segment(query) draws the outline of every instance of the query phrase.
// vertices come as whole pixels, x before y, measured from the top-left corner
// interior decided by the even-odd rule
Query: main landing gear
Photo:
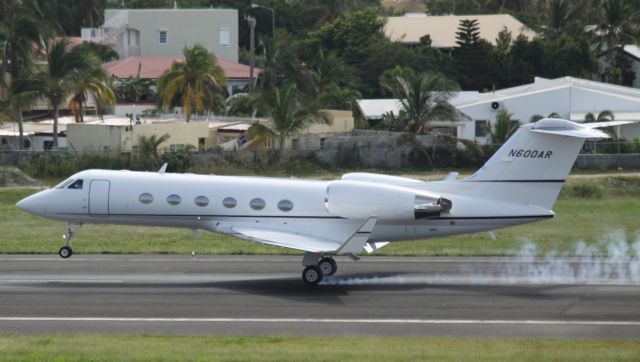
[[[66,259],[73,255],[73,251],[71,246],[71,242],[74,236],[77,231],[73,228],[77,226],[78,231],[82,226],[82,224],[76,225],[69,223],[68,228],[66,232],[63,237],[66,241],[66,245],[60,248],[58,253],[61,258]]]
[[[322,281],[323,277],[335,275],[337,268],[337,264],[333,258],[329,256],[322,257],[316,254],[308,253],[304,255],[303,264],[305,267],[302,273],[302,280],[308,285],[313,286],[317,285]]]

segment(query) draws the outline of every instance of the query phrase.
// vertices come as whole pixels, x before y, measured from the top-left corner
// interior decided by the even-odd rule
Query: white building
[[[485,124],[495,121],[498,110],[505,109],[512,114],[512,119],[521,123],[528,123],[534,115],[546,117],[555,112],[561,118],[577,122],[583,122],[587,113],[597,114],[605,110],[612,111],[616,120],[634,122],[620,127],[620,136],[630,139],[640,137],[640,90],[633,88],[568,77],[549,79],[536,77],[534,83],[486,93],[472,92],[460,92],[449,101],[461,113],[468,117],[455,122],[449,122],[448,126],[456,130],[457,137],[483,143],[487,141],[484,135]],[[358,104],[361,112],[366,119],[379,119],[385,112],[392,112],[397,115],[399,108],[397,100],[359,100]],[[433,126],[446,126],[447,122],[439,121]]]
[[[105,24],[99,28],[82,28],[81,35],[83,40],[113,45],[121,58],[127,58],[131,56],[169,56],[174,57],[181,56],[184,47],[200,43],[219,58],[237,62],[238,58],[238,11],[234,9],[105,9]]]
[[[640,88],[640,47],[637,45],[625,45],[623,49],[625,54],[629,59],[631,63],[631,69],[636,75],[633,85],[634,88]]]

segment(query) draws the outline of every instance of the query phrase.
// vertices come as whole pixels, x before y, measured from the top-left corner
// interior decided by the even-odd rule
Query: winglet
[[[350,254],[360,252],[364,248],[365,244],[368,240],[371,233],[378,219],[378,216],[371,216],[366,219],[363,222],[355,232],[336,250],[337,253],[341,253]]]
[[[166,169],[167,169],[168,163],[164,163],[161,167],[159,171],[158,171],[161,175],[165,173]]]

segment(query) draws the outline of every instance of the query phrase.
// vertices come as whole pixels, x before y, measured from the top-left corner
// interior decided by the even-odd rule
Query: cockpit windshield
[[[83,181],[84,180],[81,179],[77,180],[67,187],[69,189],[82,189],[83,185]]]
[[[54,187],[57,188],[64,188],[66,187],[75,181],[76,180],[69,178],[71,179],[67,179],[60,183],[56,186]]]

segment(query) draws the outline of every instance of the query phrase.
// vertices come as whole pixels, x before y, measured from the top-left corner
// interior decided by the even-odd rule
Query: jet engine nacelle
[[[451,202],[439,196],[406,188],[385,184],[357,181],[340,180],[329,183],[326,190],[325,207],[331,215],[347,218],[363,219],[372,216],[376,216],[380,219],[393,220],[411,220],[437,217],[443,212],[448,212],[451,208]]]

